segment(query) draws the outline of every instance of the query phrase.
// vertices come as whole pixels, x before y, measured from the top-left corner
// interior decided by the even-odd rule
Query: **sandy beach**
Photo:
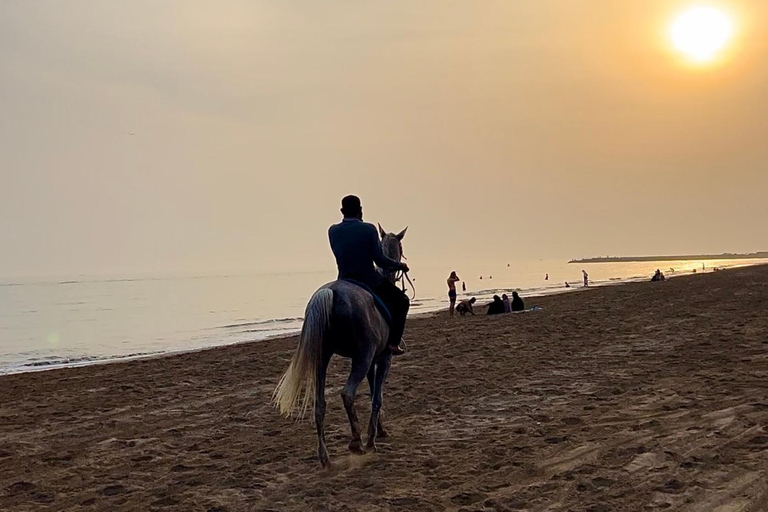
[[[528,300],[545,308],[540,312],[490,317],[448,318],[447,313],[408,321],[409,354],[396,360],[385,393],[385,422],[393,437],[381,441],[378,453],[355,457],[347,452],[349,426],[338,394],[349,364],[336,357],[329,378],[326,432],[334,469],[323,471],[317,461],[314,423],[283,420],[270,405],[270,396],[296,345],[295,337],[146,360],[0,377],[0,511],[128,511],[169,510],[206,512],[403,510],[564,511],[604,512],[654,510],[731,512],[768,510],[768,267],[760,266],[680,278],[661,283],[638,283]],[[367,415],[367,389],[363,386],[357,402],[360,415]]]

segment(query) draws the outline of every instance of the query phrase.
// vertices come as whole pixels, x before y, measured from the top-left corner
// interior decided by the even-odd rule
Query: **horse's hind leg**
[[[376,449],[375,442],[379,428],[381,428],[381,419],[380,414],[383,403],[383,387],[388,375],[391,364],[391,356],[387,355],[376,365],[376,370],[372,396],[371,414],[368,431],[367,448],[374,450]]]
[[[353,360],[352,369],[349,377],[341,393],[342,400],[349,419],[352,433],[352,439],[349,445],[349,449],[356,453],[362,453],[362,448],[361,433],[358,419],[354,405],[357,389],[368,372],[371,363],[370,358],[366,360]]]
[[[316,379],[315,416],[318,440],[318,457],[323,467],[328,467],[330,463],[328,452],[325,441],[324,422],[324,418],[326,405],[325,394],[325,384],[327,368],[330,358],[330,356],[324,354],[323,360],[318,368]]]

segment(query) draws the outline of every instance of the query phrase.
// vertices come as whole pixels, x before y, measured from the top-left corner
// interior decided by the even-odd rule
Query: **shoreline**
[[[616,263],[639,262],[669,262],[688,261],[739,260],[756,260],[768,258],[768,251],[760,251],[752,253],[725,253],[718,255],[711,254],[705,255],[681,255],[659,256],[613,256],[573,259],[568,261],[569,264],[582,263],[582,264],[593,263]]]
[[[207,346],[178,350],[162,351],[155,353],[122,356],[118,355],[97,359],[58,364],[55,363],[3,368],[0,372],[0,379],[6,376],[94,366],[127,363],[139,360],[148,360],[202,352],[246,344],[270,342],[294,338],[300,333],[300,329],[293,331],[271,335],[258,339],[242,340]],[[641,277],[600,281],[588,287],[581,285],[574,286],[570,288],[553,288],[545,293],[536,293],[522,296],[530,308],[528,300],[559,296],[584,291],[646,282],[651,280]],[[448,311],[447,299],[445,304],[435,309],[409,314],[408,322],[427,318],[431,318]],[[488,295],[493,292],[518,290],[524,293],[525,289],[515,288],[500,288],[473,291],[460,293],[458,297],[470,297],[474,295]],[[697,272],[673,273],[666,276],[670,280],[710,274],[715,270],[709,269],[703,272]],[[768,266],[768,263],[746,263],[732,265],[719,271],[731,271],[739,268]],[[537,291],[543,288],[532,288]],[[80,356],[84,358],[89,356]]]

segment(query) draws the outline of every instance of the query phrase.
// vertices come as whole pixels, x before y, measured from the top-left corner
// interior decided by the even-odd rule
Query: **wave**
[[[39,360],[32,358],[27,362],[18,366],[28,368],[48,368],[60,366],[75,366],[98,362],[113,361],[152,356],[166,353],[166,351],[153,351],[149,352],[139,352],[121,355],[95,356],[75,356],[71,357],[63,356],[48,356]]]
[[[230,324],[218,327],[220,329],[231,329],[248,327],[252,327],[262,325],[266,325],[282,323],[303,321],[303,317],[288,317],[284,318],[267,319],[257,321],[238,323]]]
[[[299,326],[287,326],[285,327],[276,327],[269,329],[248,329],[241,331],[244,333],[255,333],[272,332],[276,333],[285,332],[299,332]]]

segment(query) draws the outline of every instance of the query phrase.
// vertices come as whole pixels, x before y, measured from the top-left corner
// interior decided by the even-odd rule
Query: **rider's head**
[[[476,301],[476,299],[477,298],[473,297],[470,299],[470,303],[474,304]]]
[[[362,208],[360,200],[357,196],[351,195],[343,197],[342,202],[341,213],[347,218],[357,218],[362,219]]]

